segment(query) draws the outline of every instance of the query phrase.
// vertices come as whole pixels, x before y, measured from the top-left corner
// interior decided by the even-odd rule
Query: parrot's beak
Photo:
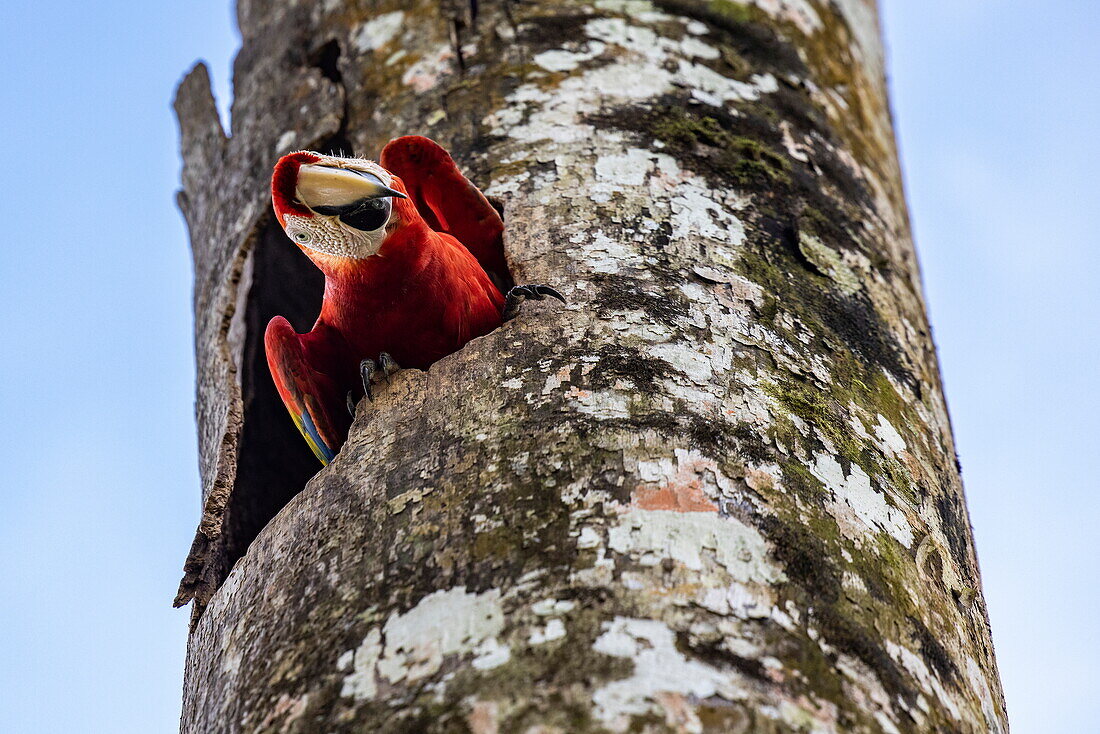
[[[296,191],[297,198],[308,207],[316,211],[325,210],[337,210],[356,205],[364,200],[388,197],[408,198],[406,195],[385,185],[375,175],[343,168],[339,168],[310,164],[299,167]]]

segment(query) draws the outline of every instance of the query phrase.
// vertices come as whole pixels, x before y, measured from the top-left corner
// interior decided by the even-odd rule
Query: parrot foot
[[[547,285],[533,285],[518,285],[510,289],[506,295],[502,316],[502,320],[506,322],[517,316],[521,305],[524,300],[544,300],[547,295],[557,299],[566,304],[565,298],[553,288]]]
[[[386,379],[401,368],[387,352],[381,352],[377,361],[369,358],[363,360],[360,365],[360,372],[365,396],[369,401],[373,401],[372,384],[376,381]]]

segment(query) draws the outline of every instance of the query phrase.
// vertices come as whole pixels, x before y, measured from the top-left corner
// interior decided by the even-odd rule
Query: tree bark
[[[182,204],[194,247],[198,412],[204,512],[177,602],[195,601],[182,722],[184,732],[979,732],[1008,730],[974,549],[911,240],[885,88],[882,49],[873,0],[689,0],[487,3],[240,1],[232,135],[223,134],[202,65],[188,74],[177,94],[184,162]],[[504,204],[508,258],[517,282],[550,282],[569,298],[568,307],[530,303],[520,317],[424,371],[401,371],[359,410],[348,442],[334,462],[319,473],[275,396],[262,357],[262,326],[276,312],[307,329],[320,297],[317,275],[268,215],[268,175],[277,156],[298,148],[336,149],[372,157],[391,136],[426,133],[449,148],[469,176]]]

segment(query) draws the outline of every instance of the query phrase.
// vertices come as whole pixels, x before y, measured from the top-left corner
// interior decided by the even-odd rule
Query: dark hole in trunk
[[[277,392],[266,362],[264,334],[268,322],[276,315],[285,316],[299,333],[309,331],[319,313],[324,281],[323,275],[288,238],[272,216],[262,229],[255,246],[252,281],[247,303],[246,319],[247,329],[242,378],[244,418],[240,443],[236,481],[226,519],[224,550],[227,571],[242,556],[263,527],[295,496],[321,467],[293,423]]]
[[[328,79],[337,84],[342,84],[342,74],[339,68],[339,62],[341,55],[341,48],[338,41],[331,39],[313,51],[309,58],[309,63],[320,71]]]

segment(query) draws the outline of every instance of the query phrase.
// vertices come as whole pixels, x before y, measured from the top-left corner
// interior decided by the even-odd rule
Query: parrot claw
[[[352,418],[354,418],[356,413],[356,406],[357,404],[354,398],[352,390],[347,392],[346,399],[346,406],[348,411]]]
[[[566,299],[555,289],[547,285],[531,285],[515,286],[509,290],[506,296],[501,319],[506,322],[518,315],[519,309],[524,300],[544,300],[547,295],[557,299],[566,304]]]
[[[360,367],[360,371],[365,397],[373,403],[372,383],[377,379],[384,380],[401,368],[387,352],[381,352],[377,361],[369,358],[362,360]]]
[[[382,352],[379,357],[379,363],[386,377],[388,377],[400,369],[400,367],[390,354]]]

